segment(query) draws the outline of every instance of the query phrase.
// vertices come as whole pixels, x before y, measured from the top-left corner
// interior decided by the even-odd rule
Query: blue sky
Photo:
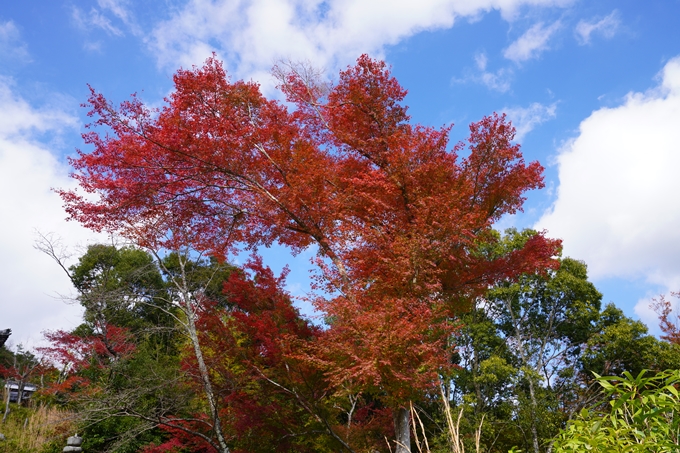
[[[539,160],[546,168],[546,188],[530,194],[523,214],[503,219],[499,227],[536,227],[564,240],[565,254],[585,261],[598,288],[629,315],[654,325],[655,317],[647,308],[651,296],[680,289],[680,177],[680,26],[680,0],[617,1],[539,0],[426,0],[414,1],[318,0],[101,0],[83,1],[35,0],[28,2],[4,2],[0,9],[0,219],[0,328],[12,327],[14,344],[37,345],[42,329],[71,328],[79,322],[79,306],[66,304],[58,296],[72,294],[67,278],[51,260],[33,248],[37,231],[54,234],[75,259],[87,243],[102,239],[65,220],[65,215],[51,187],[71,187],[65,157],[82,145],[80,134],[87,119],[79,104],[87,100],[87,83],[117,102],[136,92],[149,104],[159,105],[172,88],[172,75],[177,68],[201,64],[213,50],[233,77],[258,80],[267,95],[276,96],[269,70],[279,60],[309,61],[332,76],[364,53],[385,59],[409,94],[406,100],[414,122],[437,126],[454,123],[453,139],[464,139],[469,123],[495,111],[507,113],[515,125],[527,160]],[[291,292],[301,295],[307,286],[307,255],[293,259],[278,249],[264,252],[276,270],[289,261]]]

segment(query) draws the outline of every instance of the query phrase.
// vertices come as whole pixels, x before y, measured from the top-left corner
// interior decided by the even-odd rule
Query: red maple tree
[[[318,252],[319,278],[317,307],[327,315],[328,328],[304,355],[324,371],[335,388],[376,393],[395,413],[396,452],[405,451],[408,438],[408,400],[437,384],[437,372],[449,365],[446,348],[456,315],[495,282],[554,266],[559,242],[537,234],[522,249],[505,256],[490,256],[484,247],[495,240],[491,226],[504,215],[521,210],[525,191],[542,187],[542,167],[536,162],[526,164],[514,139],[514,129],[503,115],[492,115],[472,124],[467,144],[448,145],[449,126],[439,129],[412,124],[402,101],[406,94],[383,62],[362,55],[355,65],[340,73],[337,83],[331,87],[297,68],[277,69],[281,89],[294,108],[264,97],[255,82],[230,82],[217,58],[209,58],[203,67],[177,71],[174,90],[161,110],[148,109],[136,96],[116,107],[93,90],[89,100],[94,124],[107,132],[89,131],[83,137],[94,149],[70,160],[82,190],[97,195],[96,199],[73,191],[60,191],[70,217],[93,229],[113,231],[153,250],[175,250],[188,245],[222,259],[239,248],[280,243],[297,252],[314,245]]]

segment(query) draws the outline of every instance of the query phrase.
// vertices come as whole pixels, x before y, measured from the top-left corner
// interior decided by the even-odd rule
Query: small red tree
[[[493,115],[471,125],[467,158],[457,158],[466,145],[448,146],[449,127],[438,129],[411,124],[402,102],[406,94],[383,63],[362,55],[354,66],[342,72],[336,85],[329,87],[297,70],[277,70],[283,92],[296,108],[290,112],[283,104],[263,98],[256,83],[229,82],[220,63],[213,57],[201,68],[178,71],[174,78],[176,88],[162,110],[149,110],[136,97],[117,108],[93,90],[89,102],[95,126],[107,127],[107,134],[90,131],[83,138],[95,148],[70,161],[83,191],[99,195],[96,201],[71,191],[61,191],[69,215],[90,228],[120,233],[146,248],[176,250],[187,245],[221,258],[241,245],[269,245],[276,241],[299,251],[316,244],[320,270],[318,288],[330,297],[320,297],[316,306],[328,315],[329,329],[319,340],[310,361],[322,366],[336,388],[374,390],[395,413],[396,452],[406,451],[409,443],[408,400],[436,383],[436,372],[446,365],[445,341],[452,328],[451,320],[494,282],[557,265],[552,259],[560,244],[537,233],[522,249],[498,258],[484,254],[484,244],[495,240],[490,228],[501,216],[521,210],[525,191],[543,186],[539,163],[524,164],[518,145],[512,143],[515,131],[503,116]]]
[[[51,367],[49,363],[39,358],[19,345],[14,352],[10,353],[5,361],[0,361],[0,377],[5,387],[3,392],[5,396],[3,417],[1,418],[3,424],[10,412],[10,403],[12,391],[11,386],[16,386],[16,403],[20,405],[24,403],[26,393],[26,385],[31,384],[35,384],[38,377],[42,377],[51,371]]]
[[[277,279],[270,269],[264,266],[260,258],[255,258],[246,264],[243,271],[233,271],[223,287],[228,306],[207,301],[197,323],[203,354],[214,383],[213,387],[220,400],[220,414],[235,451],[253,452],[277,450],[284,451],[310,451],[307,447],[318,434],[300,435],[307,432],[336,435],[335,441],[344,442],[329,425],[324,425],[328,408],[324,396],[328,389],[323,374],[302,361],[290,358],[290,353],[319,336],[322,330],[311,325],[301,317],[282,287],[285,274]],[[189,354],[183,364],[186,375],[195,375],[197,367],[195,358]],[[200,391],[200,380],[193,380]],[[193,429],[201,429],[199,423]]]
[[[680,344],[680,316],[674,309],[670,300],[666,299],[664,295],[660,295],[659,299],[651,299],[654,301],[649,305],[657,314],[659,318],[659,325],[664,335],[660,335],[662,339],[674,344]],[[680,292],[671,292],[671,295],[677,298],[680,298]]]
[[[47,392],[56,393],[66,391],[74,385],[87,386],[89,380],[86,376],[89,371],[96,373],[106,369],[112,361],[128,358],[135,350],[135,345],[131,340],[131,335],[128,329],[118,327],[110,324],[101,325],[98,332],[82,335],[61,330],[44,332],[44,336],[50,345],[36,348],[43,358],[60,369],[60,377],[48,387]]]

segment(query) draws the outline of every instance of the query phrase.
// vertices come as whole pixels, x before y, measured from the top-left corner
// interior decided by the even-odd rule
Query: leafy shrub
[[[581,452],[586,451],[598,453],[679,452],[678,441],[680,437],[680,397],[677,389],[680,384],[680,370],[669,370],[648,376],[647,370],[640,372],[636,377],[625,371],[622,377],[609,376],[605,377],[595,376],[606,397],[601,404],[590,409],[583,409],[578,417],[570,422],[564,430],[556,437],[553,447],[554,453]]]

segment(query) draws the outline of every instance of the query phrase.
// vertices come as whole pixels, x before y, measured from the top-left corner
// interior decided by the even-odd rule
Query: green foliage
[[[473,447],[474,431],[484,416],[480,441],[486,452],[504,452],[514,445],[533,451],[544,446],[563,426],[567,415],[563,410],[563,394],[573,396],[574,378],[578,373],[580,353],[583,345],[597,328],[600,308],[601,295],[587,278],[587,271],[584,263],[568,258],[562,258],[558,269],[546,269],[541,272],[524,274],[514,281],[506,281],[492,288],[474,309],[460,318],[462,328],[456,342],[459,346],[457,361],[461,367],[452,374],[451,379],[454,414],[462,408],[466,416],[461,420],[461,432],[466,439],[466,449]],[[511,229],[488,246],[485,253],[492,257],[504,255],[520,249],[536,233],[531,230],[518,231]]]
[[[507,281],[492,288],[474,309],[460,317],[462,327],[455,342],[459,347],[455,360],[460,367],[449,376],[450,398],[454,413],[465,411],[459,427],[468,451],[474,447],[474,432],[484,416],[481,437],[483,450],[489,452],[505,452],[512,447],[537,453],[549,450],[552,438],[565,426],[566,422],[599,397],[595,390],[593,372],[600,374],[619,374],[626,372],[636,375],[645,368],[656,370],[680,367],[680,347],[659,340],[647,332],[646,326],[625,316],[622,311],[611,304],[601,309],[601,295],[588,279],[586,264],[570,258],[561,258],[559,269],[523,275],[515,281]],[[509,230],[486,247],[485,252],[492,257],[520,249],[533,232]]]
[[[651,375],[643,370],[637,376],[625,371],[622,377],[611,376],[605,377],[597,376],[597,381],[604,393],[606,402],[580,412],[556,438],[552,448],[555,453],[561,453],[587,451],[607,453],[632,452],[677,452],[680,439],[680,397],[677,389],[680,384],[680,370],[670,370]]]
[[[187,280],[187,288],[192,291],[200,291],[209,299],[224,307],[230,304],[223,291],[223,285],[228,279],[230,275],[236,268],[226,263],[220,263],[214,256],[208,259],[182,260],[177,252],[173,252],[168,254],[162,261],[162,269],[167,281],[172,278],[183,278]],[[172,292],[175,289],[168,285],[167,290]]]
[[[5,345],[1,347],[0,348],[0,366],[8,367],[12,366],[13,360],[13,354]]]
[[[87,452],[137,453],[145,446],[151,443],[159,443],[163,438],[163,433],[157,429],[150,429],[147,425],[142,423],[138,418],[130,416],[121,416],[105,418],[90,426],[88,426],[81,432],[84,439],[82,447]]]
[[[78,299],[85,308],[84,322],[71,332],[57,332],[50,335],[54,345],[49,349],[53,359],[62,364],[64,371],[56,385],[52,385],[46,399],[76,411],[81,419],[80,431],[85,439],[84,448],[88,451],[102,451],[124,453],[140,451],[146,444],[163,442],[165,434],[156,427],[156,420],[169,415],[181,415],[196,396],[183,384],[185,379],[180,365],[185,339],[176,326],[179,313],[174,303],[172,289],[168,283],[168,276],[177,260],[170,254],[165,261],[166,267],[163,273],[154,257],[139,249],[98,244],[88,247],[87,251],[68,272],[79,293]],[[222,272],[214,282],[215,289],[223,284],[225,272],[216,262],[200,260],[195,263],[191,277],[198,280],[214,276],[216,268]]]
[[[141,250],[130,247],[117,248],[111,245],[96,244],[89,246],[86,253],[80,257],[78,264],[69,268],[71,280],[79,293],[78,299],[85,309],[85,317],[86,329],[96,330],[106,323],[130,329],[136,332],[152,326],[156,327],[166,325],[170,322],[166,310],[170,309],[170,304],[166,295],[166,284],[152,256]]]
[[[680,350],[677,346],[659,340],[653,336],[648,334],[648,329],[642,322],[633,320],[625,316],[621,310],[612,304],[608,304],[602,312],[596,326],[595,330],[588,339],[581,357],[582,369],[590,371],[594,371],[600,374],[622,375],[626,371],[636,376],[644,369],[651,369],[657,371],[672,368],[680,368]]]

